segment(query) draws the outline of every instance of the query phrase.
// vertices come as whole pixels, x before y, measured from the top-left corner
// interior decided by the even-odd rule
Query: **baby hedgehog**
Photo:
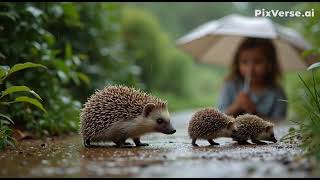
[[[167,109],[167,103],[160,99],[135,89],[124,86],[114,86],[110,85],[101,90],[97,90],[88,100],[81,111],[80,116],[80,133],[84,141],[85,147],[89,147],[91,142],[106,141],[114,142],[117,146],[122,147],[128,146],[132,144],[124,142],[129,138],[132,138],[136,146],[147,146],[148,144],[140,142],[140,136],[147,133],[156,132],[160,132],[166,134],[173,134],[177,131],[171,126],[169,113]]]
[[[223,113],[216,109],[212,108],[204,108],[194,113],[189,123],[188,131],[189,135],[192,140],[192,145],[194,146],[198,146],[195,141],[198,139],[206,139],[212,145],[220,145],[212,140],[219,137],[230,137],[237,129],[235,125],[234,118]]]
[[[271,141],[275,143],[278,141],[275,138],[273,129],[274,125],[274,124],[263,119],[255,115],[245,114],[243,115],[239,115],[236,119],[237,132],[234,133],[231,137],[240,144],[250,144],[246,141],[250,139],[251,139],[252,142],[256,144],[267,144],[264,142],[259,141],[261,140]]]

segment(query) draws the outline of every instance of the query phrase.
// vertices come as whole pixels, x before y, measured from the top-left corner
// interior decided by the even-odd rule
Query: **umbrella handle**
[[[245,75],[245,79],[243,91],[247,94],[250,92],[251,76],[252,70],[250,70],[248,74]]]

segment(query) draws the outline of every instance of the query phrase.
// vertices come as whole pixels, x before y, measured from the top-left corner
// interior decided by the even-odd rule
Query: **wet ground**
[[[309,172],[310,170],[309,163],[299,158],[302,152],[296,144],[291,144],[283,142],[279,142],[275,144],[259,145],[238,145],[230,139],[226,138],[220,138],[215,141],[221,144],[213,147],[206,141],[198,139],[197,144],[201,147],[192,147],[191,142],[187,135],[187,127],[192,111],[172,114],[172,122],[177,131],[174,135],[166,135],[157,133],[144,136],[140,141],[151,144],[145,147],[121,148],[123,149],[112,147],[113,143],[107,144],[107,147],[95,148],[84,148],[80,136],[76,135],[56,138],[51,138],[44,140],[26,140],[19,142],[16,149],[8,149],[4,152],[0,152],[0,177],[310,177]],[[275,135],[278,140],[288,132],[289,125],[285,123],[275,125]]]

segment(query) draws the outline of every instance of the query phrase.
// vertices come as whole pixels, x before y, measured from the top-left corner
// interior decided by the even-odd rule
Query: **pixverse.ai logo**
[[[277,10],[271,9],[273,10],[261,9],[255,9],[255,16],[258,17],[314,17],[315,11],[314,13],[314,9],[312,9],[307,11],[301,12],[303,11],[296,11],[292,10],[288,11],[281,10]]]

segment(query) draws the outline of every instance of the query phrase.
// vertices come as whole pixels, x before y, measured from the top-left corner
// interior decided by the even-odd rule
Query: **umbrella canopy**
[[[232,14],[233,15],[226,16],[218,20],[209,22],[200,26],[188,34],[184,36],[177,41],[179,47],[192,55],[197,60],[202,63],[215,64],[228,67],[231,64],[234,54],[242,40],[247,37],[268,38],[272,40],[276,48],[280,65],[283,70],[304,70],[307,66],[303,61],[300,53],[304,50],[310,49],[311,47],[297,32],[289,28],[280,25],[267,18],[261,17],[249,17]]]

